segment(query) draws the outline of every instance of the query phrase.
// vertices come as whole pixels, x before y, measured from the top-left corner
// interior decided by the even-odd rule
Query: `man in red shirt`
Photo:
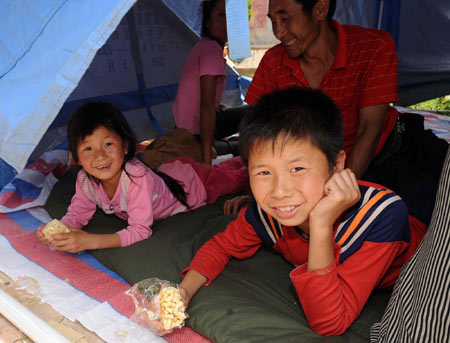
[[[272,22],[274,35],[282,42],[268,51],[263,58],[255,74],[245,99],[247,103],[254,104],[261,95],[278,88],[285,88],[296,85],[321,89],[333,99],[342,113],[344,130],[344,149],[348,155],[347,166],[354,171],[358,179],[363,176],[373,156],[380,151],[397,120],[397,111],[387,105],[397,100],[397,60],[395,43],[389,34],[383,31],[348,25],[343,26],[332,19],[336,4],[335,0],[302,1],[298,0],[270,0],[268,16]]]
[[[320,89],[330,96],[337,105],[342,115],[344,134],[344,149],[347,155],[346,166],[354,172],[357,178],[382,184],[396,191],[407,203],[409,213],[427,224],[430,220],[441,169],[448,144],[423,128],[423,119],[420,115],[406,114],[400,126],[406,128],[406,133],[400,135],[396,127],[398,112],[388,104],[398,100],[397,79],[397,57],[395,43],[388,32],[351,25],[342,25],[332,19],[336,6],[336,0],[270,0],[268,16],[272,23],[273,33],[281,43],[267,51],[260,63],[246,95],[246,102],[252,105],[256,103],[260,96],[275,89],[286,88],[295,85]],[[225,213],[234,212],[249,200],[242,196],[227,202],[224,208]],[[420,148],[426,146],[427,152]]]

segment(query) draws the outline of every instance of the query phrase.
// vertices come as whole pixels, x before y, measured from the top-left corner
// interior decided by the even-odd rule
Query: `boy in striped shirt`
[[[319,90],[295,87],[263,95],[241,124],[240,139],[242,160],[247,165],[254,199],[223,232],[216,235],[199,250],[189,267],[182,272],[184,279],[180,285],[180,291],[186,304],[202,285],[211,283],[223,270],[231,258],[243,259],[253,256],[262,245],[271,247],[283,255],[293,266],[290,276],[311,329],[322,335],[337,335],[343,333],[358,316],[374,288],[391,288],[395,282],[402,265],[413,253],[423,237],[426,226],[408,215],[406,207],[401,198],[391,191],[378,185],[358,181],[352,171],[344,168],[346,155],[343,146],[341,116],[338,109],[331,99]]]

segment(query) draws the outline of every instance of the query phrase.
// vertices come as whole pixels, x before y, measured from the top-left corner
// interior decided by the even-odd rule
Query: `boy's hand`
[[[349,169],[345,169],[340,172],[333,174],[324,186],[324,196],[316,205],[310,213],[310,220],[316,221],[328,226],[333,224],[343,212],[358,202],[361,196],[359,188],[355,174]]]
[[[45,228],[46,224],[42,224],[38,229],[36,233],[38,240],[43,244],[47,245],[51,245],[51,243],[42,232],[43,229]]]
[[[90,234],[80,229],[71,228],[71,232],[67,233],[55,234],[52,235],[52,240],[51,242],[57,250],[70,252],[74,253],[90,249],[90,244],[92,241]]]
[[[183,302],[186,308],[187,308],[189,304],[192,297],[185,288],[181,287],[179,287],[180,294]]]

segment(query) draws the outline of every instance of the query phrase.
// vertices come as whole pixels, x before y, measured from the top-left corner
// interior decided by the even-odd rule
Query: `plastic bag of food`
[[[184,326],[185,320],[188,316],[185,311],[185,306],[182,300],[177,284],[155,278],[141,280],[124,293],[132,298],[135,306],[135,313],[130,318],[157,334],[161,336],[171,332],[175,328],[180,328]]]

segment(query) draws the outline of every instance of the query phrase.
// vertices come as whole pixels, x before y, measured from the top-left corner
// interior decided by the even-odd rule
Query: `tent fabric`
[[[399,98],[398,105],[405,106],[441,96],[450,94],[450,47],[448,43],[447,34],[450,30],[450,3],[446,0],[436,0],[432,1],[422,0],[407,1],[395,0],[376,0],[360,1],[342,0],[337,2],[336,19],[344,24],[352,24],[381,29],[389,31],[397,42],[398,54]]]
[[[186,57],[195,43],[200,39],[197,32],[188,25],[198,25],[200,0],[196,0],[194,4],[170,0],[139,1],[133,0],[67,0],[53,1],[7,0],[0,3],[0,118],[3,123],[0,127],[0,188],[32,161],[51,148],[55,141],[62,143],[66,137],[64,128],[74,108],[89,100],[100,100],[113,102],[122,109],[139,139],[147,139],[174,129],[171,106],[176,94],[178,80]],[[241,104],[241,87],[245,91],[244,81],[233,69],[227,68],[227,85],[222,101],[232,106]]]
[[[1,38],[0,71],[0,113],[2,120],[0,139],[1,158],[15,169],[19,171],[23,169],[29,156],[58,112],[85,72],[98,49],[103,45],[135,0],[114,0],[106,2],[100,0],[78,1],[19,1],[9,0],[2,2]]]

